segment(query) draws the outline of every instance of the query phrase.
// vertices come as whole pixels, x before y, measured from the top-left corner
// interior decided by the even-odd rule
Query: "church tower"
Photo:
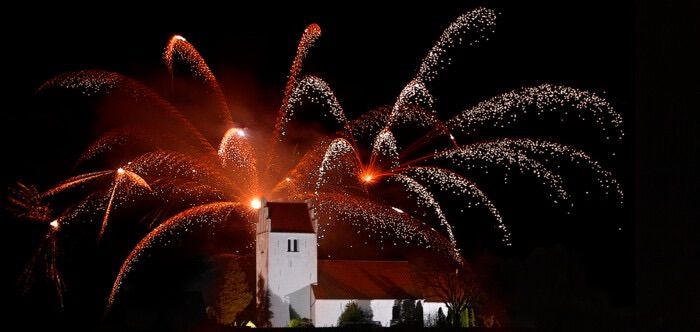
[[[271,322],[273,327],[287,327],[290,316],[290,306],[301,318],[311,318],[311,285],[317,284],[317,221],[312,210],[306,202],[268,202],[263,200],[256,229],[256,266],[257,278],[262,280],[262,284],[257,287],[258,294],[266,290],[259,286],[266,287],[270,295],[270,310],[272,314]]]

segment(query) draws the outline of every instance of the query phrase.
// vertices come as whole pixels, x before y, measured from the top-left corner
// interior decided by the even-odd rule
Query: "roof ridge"
[[[384,263],[409,263],[409,261],[407,260],[377,260],[361,259],[357,260],[351,259],[318,259],[319,262],[323,261],[342,262],[363,262]]]

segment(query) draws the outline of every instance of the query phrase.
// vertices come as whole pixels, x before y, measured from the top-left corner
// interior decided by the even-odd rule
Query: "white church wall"
[[[269,278],[269,286],[271,291],[277,294],[286,295],[294,292],[316,281],[317,268],[316,270],[317,251],[315,234],[293,233],[270,233],[269,244],[268,270]],[[298,252],[287,252],[287,239],[298,239]]]
[[[310,284],[317,283],[317,254],[316,235],[312,233],[284,233],[270,232],[268,242],[268,285],[271,295],[280,299],[279,303],[270,306],[273,316],[272,323],[274,327],[286,327],[289,320],[289,304],[291,303],[297,312],[304,317],[310,317],[310,295],[308,289]],[[288,252],[288,239],[296,239],[298,252]],[[306,292],[302,291],[306,288]]]
[[[289,301],[292,307],[301,318],[311,318],[310,305],[311,307],[311,286],[307,285],[307,286],[299,290],[288,295],[290,301]]]
[[[320,300],[316,299],[313,308],[313,318],[315,327],[328,327],[337,326],[337,321],[344,309],[346,304],[353,300],[341,300],[337,299],[329,300]],[[386,327],[390,325],[394,300],[355,300],[362,309],[371,308],[373,313],[373,320],[381,322],[381,325]],[[447,309],[444,303],[434,302],[423,302],[424,318],[424,322],[427,322],[428,315],[435,317],[439,309],[442,308],[444,314],[447,315]]]
[[[311,297],[310,316],[312,322],[316,322],[316,308],[315,306],[317,301],[316,300],[315,295],[313,291],[313,289],[311,289]]]
[[[353,300],[333,299],[317,299],[314,304],[314,325],[317,327],[326,327],[337,326],[338,320],[346,305]],[[394,300],[390,299],[385,299],[381,300],[355,300],[362,309],[372,308],[373,316],[372,320],[380,322],[382,326],[389,326],[392,316],[392,309]]]
[[[336,326],[338,318],[342,312],[345,306],[350,300],[322,300],[316,299],[314,306],[314,317],[315,319],[313,323],[315,327],[329,327]]]
[[[380,321],[382,326],[390,326],[390,322],[392,317],[392,311],[394,300],[388,300],[374,300],[370,301],[371,308],[373,313],[373,321]]]
[[[286,296],[281,296],[272,292],[271,291],[270,298],[270,308],[269,308],[272,313],[272,317],[270,318],[270,322],[273,327],[287,327],[289,322],[289,298]]]

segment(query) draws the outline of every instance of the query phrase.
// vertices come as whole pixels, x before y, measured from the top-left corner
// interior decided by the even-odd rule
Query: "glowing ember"
[[[117,169],[117,173],[121,175],[125,173],[125,170],[124,169],[120,167],[120,168]]]
[[[398,208],[392,206],[391,208],[395,211],[399,213],[404,213],[404,211]]]
[[[261,200],[259,198],[255,198],[250,201],[250,206],[251,208],[256,210],[261,208],[262,204]]]
[[[58,220],[54,220],[49,223],[49,225],[53,228],[51,229],[57,230],[59,228],[59,224]]]

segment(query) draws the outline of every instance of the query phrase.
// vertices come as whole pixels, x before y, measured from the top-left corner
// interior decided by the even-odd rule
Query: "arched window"
[[[287,251],[290,252],[298,252],[298,240],[294,238],[289,238],[287,243],[288,245]]]

